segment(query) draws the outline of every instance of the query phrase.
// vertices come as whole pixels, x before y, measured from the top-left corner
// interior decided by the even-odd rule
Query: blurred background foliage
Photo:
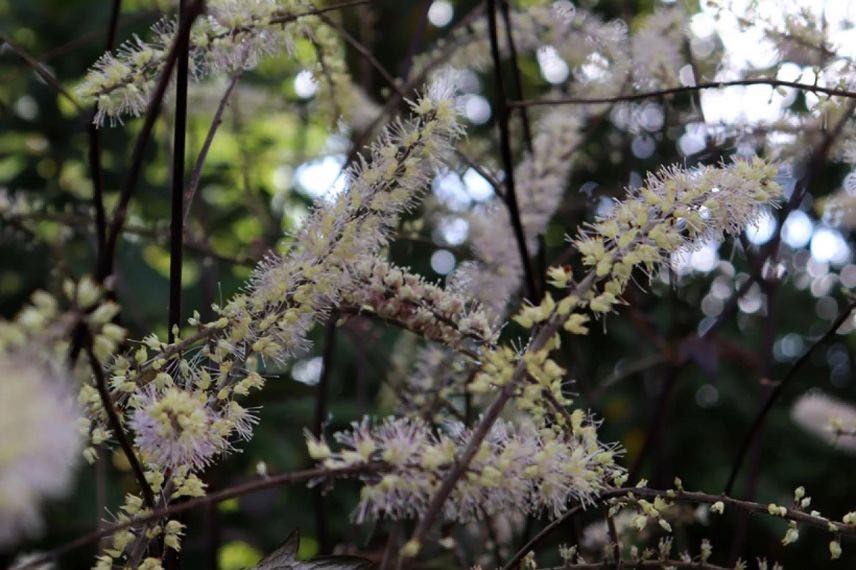
[[[559,363],[569,368],[580,403],[603,417],[602,438],[626,446],[625,465],[634,465],[647,445],[639,472],[655,487],[668,486],[679,475],[687,488],[718,492],[724,485],[734,454],[759,404],[759,376],[765,308],[745,302],[718,335],[701,342],[694,334],[748,270],[740,248],[726,243],[713,261],[629,291],[627,310],[563,347]],[[331,184],[349,144],[349,133],[313,112],[298,45],[294,57],[272,57],[242,79],[210,153],[191,215],[184,278],[185,318],[194,310],[210,315],[210,306],[240,289],[254,261],[270,249],[283,249],[317,194]],[[0,228],[0,315],[11,317],[36,288],[54,288],[64,276],[91,273],[94,249],[90,219],[86,119],[8,50],[0,50],[0,187],[26,195],[71,225],[39,220],[36,235],[17,227]],[[794,486],[806,485],[819,511],[835,513],[856,502],[855,457],[800,430],[789,417],[791,402],[812,386],[853,401],[852,334],[818,351],[768,421],[759,453],[752,457],[736,493],[747,494],[746,481],[755,483],[759,502],[788,503]],[[543,258],[552,261],[567,249],[565,239],[599,204],[662,163],[711,163],[733,152],[737,142],[702,140],[702,150],[690,155],[680,152],[684,112],[696,103],[689,95],[661,108],[661,127],[639,134],[609,119],[589,126],[564,202],[545,236]],[[265,491],[189,514],[183,561],[185,568],[242,569],[276,547],[294,528],[302,531],[301,556],[318,553],[313,491],[296,486]],[[153,330],[166,337],[171,116],[165,111],[147,153],[144,176],[132,204],[132,217],[119,249],[117,292],[132,339]],[[315,385],[320,373],[323,330],[318,329],[315,348],[255,399],[264,406],[255,438],[241,452],[205,474],[212,491],[248,479],[262,469],[277,473],[309,465],[301,431],[313,421]],[[109,6],[108,0],[0,0],[0,32],[40,59],[69,90],[103,51]],[[360,316],[341,325],[330,372],[329,430],[340,429],[368,412],[380,416],[394,412],[394,400],[385,395],[383,384],[401,372],[419,341]],[[342,11],[337,17],[389,70],[400,71],[414,54],[443,36],[476,2],[446,2],[428,23],[423,15],[432,2],[377,0],[370,6]],[[26,545],[27,550],[47,549],[95,528],[103,513],[135,485],[124,458],[118,452],[82,469],[73,495],[48,507],[45,536]],[[828,303],[837,293],[795,286],[798,269],[807,270],[809,242],[785,249],[790,275],[778,293],[775,315],[777,360],[772,377],[779,377],[813,336],[823,332],[831,318]],[[789,568],[815,568],[827,565],[826,537],[813,531],[786,552],[780,543],[784,522],[759,518],[749,522],[744,551],[786,561]],[[344,481],[324,497],[333,541],[345,550],[379,556],[389,524],[353,526],[348,517],[356,501],[355,485]],[[392,258],[437,281],[449,272],[448,257],[436,258],[437,250],[450,252],[456,261],[467,257],[465,236],[443,234],[426,227],[390,247]],[[112,207],[140,120],[130,120],[124,128],[102,128],[108,211]],[[201,146],[224,82],[192,84],[188,155],[194,157]],[[728,511],[723,518],[677,529],[676,541],[695,550],[701,537],[710,537],[717,552],[727,550],[742,519]],[[124,0],[118,40],[141,34],[173,3],[153,0]],[[654,0],[594,0],[584,3],[606,20],[622,16],[631,26],[661,3]],[[347,60],[357,83],[379,103],[389,95],[381,80],[352,49]],[[526,95],[535,96],[550,86],[538,61],[528,53],[520,60]],[[831,163],[811,190],[817,198],[836,189],[846,172]],[[488,150],[497,148],[493,121],[477,115],[468,125],[471,139],[484,135]],[[92,564],[93,548],[84,548],[63,559],[62,568],[85,568]],[[594,518],[585,514],[557,540],[572,541]],[[490,74],[479,73],[481,104],[488,105],[493,93]],[[477,185],[462,197],[468,206],[478,200]],[[830,271],[854,273],[848,258]],[[856,563],[846,546],[840,568]],[[534,520],[526,529],[533,533],[542,523]],[[509,326],[507,337],[522,333]],[[798,96],[791,109],[805,105]]]

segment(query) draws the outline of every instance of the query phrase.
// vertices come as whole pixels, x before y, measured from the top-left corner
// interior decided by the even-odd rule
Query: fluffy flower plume
[[[428,339],[450,346],[462,348],[469,344],[482,345],[496,342],[498,331],[491,318],[476,304],[460,293],[428,283],[421,277],[378,258],[366,258],[357,262],[353,268],[351,288],[344,292],[343,302],[354,310],[371,312],[385,320],[399,325]]]
[[[637,86],[644,89],[654,89],[678,85],[679,71],[686,62],[685,51],[688,40],[688,26],[687,15],[682,8],[660,8],[646,18],[641,27],[631,36],[631,53],[636,56],[633,67],[634,81]]]
[[[565,108],[550,111],[538,123],[537,133],[533,141],[533,154],[528,156],[515,169],[516,192],[520,205],[520,214],[529,253],[535,255],[538,247],[538,237],[543,234],[562,198],[573,163],[572,154],[580,143],[581,115]],[[502,314],[506,305],[522,283],[523,269],[507,209],[498,199],[485,208],[474,212],[469,218],[472,247],[477,262],[462,265],[454,277],[462,282],[462,286],[497,314]]]
[[[793,406],[791,413],[793,419],[800,427],[822,439],[831,445],[852,453],[856,451],[856,407],[848,403],[820,392],[813,392],[800,397]]]
[[[595,427],[581,410],[574,413],[574,424],[567,432],[557,433],[550,429],[537,429],[527,425],[519,426],[501,421],[494,426],[471,465],[469,473],[459,482],[445,508],[447,520],[469,521],[505,511],[537,514],[545,512],[555,517],[566,508],[570,500],[587,502],[621,471],[614,463],[614,450],[598,441]],[[334,453],[326,443],[307,435],[311,455],[332,469],[362,465],[377,467],[380,472],[366,475],[356,516],[359,521],[385,516],[394,519],[414,518],[421,515],[459,451],[471,438],[471,431],[458,424],[449,424],[444,431],[436,432],[419,419],[388,418],[378,425],[372,425],[368,419],[354,424],[352,430],[336,433],[335,438],[342,448]]]
[[[413,103],[414,118],[394,123],[371,148],[369,158],[361,157],[359,164],[346,173],[348,189],[330,202],[317,207],[296,236],[296,247],[283,257],[271,257],[255,271],[250,292],[236,299],[223,309],[223,316],[235,323],[233,340],[245,339],[248,332],[259,345],[267,348],[261,353],[271,356],[285,355],[305,347],[305,335],[319,316],[324,316],[331,305],[340,299],[343,291],[352,288],[351,268],[361,257],[374,255],[386,244],[401,214],[415,205],[453,141],[461,132],[449,93],[442,85],[435,85],[428,94]],[[259,325],[250,325],[257,317]]]
[[[205,394],[195,394],[191,392],[171,388],[159,395],[151,388],[139,400],[131,417],[130,426],[135,435],[135,443],[142,452],[145,459],[163,468],[173,469],[186,465],[199,469],[209,464],[213,457],[229,447],[226,437],[231,431],[231,425],[222,424],[218,413],[207,403]]]
[[[584,300],[594,313],[605,313],[610,311],[628,282],[635,267],[642,265],[649,269],[668,260],[671,253],[692,247],[701,241],[721,238],[723,234],[735,234],[757,219],[761,207],[779,199],[782,189],[776,181],[777,166],[757,158],[751,161],[738,160],[732,163],[690,170],[675,167],[665,168],[655,174],[650,174],[642,187],[632,191],[627,199],[615,203],[610,214],[583,229],[575,241],[585,266],[591,269],[595,278],[606,283],[600,288],[590,288]],[[580,300],[571,295],[558,304],[564,310],[571,310]],[[553,280],[560,285],[566,283],[567,276],[558,275],[563,269],[555,268]]]
[[[274,366],[308,346],[307,335],[313,325],[326,317],[330,308],[341,301],[343,293],[361,288],[359,268],[377,262],[372,258],[387,241],[401,213],[412,206],[424,190],[436,165],[460,130],[448,90],[436,85],[424,96],[413,102],[414,118],[393,124],[371,149],[370,154],[347,172],[347,189],[333,201],[320,203],[304,224],[291,251],[280,257],[270,257],[256,269],[247,291],[218,308],[218,320],[202,324],[196,316],[190,321],[207,342],[193,358],[176,360],[179,351],[150,334],[131,354],[116,358],[108,372],[115,401],[125,404],[136,443],[146,460],[163,469],[184,466],[198,471],[218,455],[232,450],[231,441],[250,438],[255,417],[236,400],[264,386],[263,368]],[[458,315],[458,298],[435,291],[432,286],[419,282],[427,290],[426,307],[456,320],[462,334],[484,337],[490,333],[486,322],[476,311],[467,316]],[[80,396],[94,410],[98,408],[97,393],[88,385]],[[427,325],[417,311],[407,321],[426,329]],[[451,328],[433,327],[436,334],[452,334]],[[99,440],[103,440],[102,431],[92,430]]]
[[[42,363],[30,354],[1,351],[0,356],[0,547],[8,546],[22,536],[36,532],[41,525],[39,510],[41,503],[46,499],[62,496],[71,480],[74,466],[79,458],[82,442],[78,428],[79,413],[74,404],[68,384],[69,378],[57,368]]]

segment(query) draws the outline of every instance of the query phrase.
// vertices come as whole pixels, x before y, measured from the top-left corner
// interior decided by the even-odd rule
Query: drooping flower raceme
[[[761,207],[774,201],[781,195],[781,188],[775,180],[777,167],[760,159],[750,161],[739,160],[726,165],[688,170],[672,167],[650,175],[643,186],[631,191],[627,199],[616,202],[609,214],[583,228],[574,242],[588,271],[586,276],[575,282],[568,267],[554,267],[549,270],[550,285],[567,292],[557,300],[549,292],[538,305],[525,305],[513,318],[522,327],[531,328],[548,322],[554,331],[560,326],[570,334],[588,334],[589,312],[601,316],[612,311],[638,266],[650,271],[670,259],[672,253],[692,247],[701,240],[720,238],[724,234],[735,234],[756,219]],[[518,406],[538,418],[551,409],[566,404],[562,388],[565,371],[548,356],[559,340],[555,338],[546,345],[520,353],[506,346],[500,347],[484,356],[484,364],[469,388],[472,392],[484,392],[519,378],[519,366],[526,366],[526,385],[515,401]]]
[[[583,229],[574,242],[582,256],[583,263],[592,273],[592,277],[602,285],[589,288],[581,299],[569,294],[558,305],[559,311],[570,315],[576,305],[587,305],[593,313],[602,314],[611,311],[629,281],[634,267],[643,266],[649,270],[666,261],[672,253],[688,249],[705,240],[718,239],[726,234],[735,235],[756,219],[763,206],[773,203],[781,196],[782,188],[776,181],[778,166],[756,158],[750,161],[740,160],[714,167],[705,166],[697,169],[665,168],[658,173],[649,175],[644,185],[632,191],[626,200],[616,202],[608,215]],[[556,268],[554,278],[562,288],[567,280],[557,275],[563,268]],[[578,324],[578,319],[570,319],[565,323]]]
[[[470,521],[505,511],[538,514],[545,512],[553,516],[560,514],[572,499],[586,503],[622,472],[615,464],[613,449],[598,442],[595,427],[582,411],[576,411],[572,428],[564,432],[501,421],[495,424],[465,476],[460,480],[445,507],[446,520]],[[471,438],[472,432],[457,423],[448,424],[442,431],[435,431],[419,419],[388,418],[376,426],[367,419],[353,425],[352,430],[336,433],[335,438],[342,448],[335,452],[324,442],[307,435],[310,454],[328,468],[335,469],[364,465],[368,470],[355,516],[358,521],[383,517],[395,519],[413,518],[422,515],[428,502],[458,454]]]
[[[343,302],[348,309],[373,313],[381,318],[418,334],[424,338],[450,346],[460,348],[473,344],[477,346],[495,343],[498,335],[498,329],[493,319],[476,303],[460,292],[428,283],[422,277],[379,258],[367,257],[356,262],[351,270],[351,286],[343,292]]]
[[[74,402],[68,376],[60,366],[53,366],[30,354],[1,350],[0,355],[0,548],[7,546],[23,536],[36,532],[41,525],[39,510],[44,500],[62,496],[71,481],[76,463],[79,459],[82,442],[78,427],[80,416]]]
[[[314,8],[310,3],[299,0],[214,0],[206,3],[207,14],[195,20],[190,37],[190,58],[193,76],[198,78],[217,73],[234,73],[255,68],[264,57],[290,50],[298,37],[307,37],[315,47],[318,64],[316,80],[334,94],[331,98],[346,97],[350,83],[338,49],[338,40],[313,12]],[[94,100],[97,105],[95,124],[122,122],[123,118],[138,116],[146,109],[153,88],[176,36],[177,27],[174,19],[163,19],[153,26],[149,41],[135,36],[114,52],[104,54],[95,64],[77,90],[81,97]]]

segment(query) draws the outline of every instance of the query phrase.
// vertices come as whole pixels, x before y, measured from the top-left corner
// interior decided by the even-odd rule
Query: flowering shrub
[[[87,175],[66,167],[55,177],[62,200],[12,184],[0,190],[4,248],[40,247],[56,260],[48,277],[5,308],[9,316],[0,322],[0,550],[17,569],[61,562],[82,546],[97,548],[92,568],[193,568],[201,554],[197,511],[205,511],[209,549],[224,568],[253,566],[269,546],[264,525],[248,521],[221,547],[217,521],[244,508],[236,499],[283,486],[312,497],[313,528],[300,508],[272,518],[303,531],[304,547],[343,567],[602,568],[764,568],[844,558],[856,528],[852,489],[821,488],[816,506],[801,481],[765,471],[763,439],[795,427],[812,454],[852,453],[856,445],[856,409],[848,402],[856,270],[850,250],[856,170],[841,178],[836,169],[853,166],[856,69],[836,29],[809,7],[781,13],[711,1],[697,7],[626,2],[621,19],[610,2],[484,1],[451,20],[459,5],[439,0],[416,10],[422,20],[394,75],[372,28],[386,8],[364,0],[315,4],[301,0],[182,0],[137,35],[117,28],[122,2],[116,2],[107,36],[130,38],[102,54],[72,87],[11,39],[5,45],[88,124]],[[73,487],[74,477],[95,479],[97,529],[76,539],[50,507]],[[805,335],[780,327],[785,292],[791,300],[814,296],[814,312],[795,309],[788,319],[810,319]],[[794,386],[803,368],[827,361],[831,386]],[[731,43],[748,36],[771,62],[741,62]],[[130,133],[136,138],[128,166],[101,142]],[[700,412],[675,428],[668,417],[675,393]],[[290,539],[256,568],[306,554]],[[142,267],[163,273],[164,291],[134,283]],[[145,152],[162,138],[161,121],[174,137],[165,157]],[[824,459],[808,456],[794,460],[802,477]],[[643,377],[646,398],[624,378]],[[36,153],[43,139],[31,135],[24,148]],[[28,99],[20,97],[15,111],[26,120]]]

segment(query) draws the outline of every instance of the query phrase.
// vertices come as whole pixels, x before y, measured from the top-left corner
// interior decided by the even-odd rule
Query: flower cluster
[[[556,516],[565,510],[571,500],[588,502],[622,472],[614,463],[614,450],[598,441],[595,427],[581,410],[577,410],[572,428],[564,432],[502,422],[495,424],[465,476],[458,484],[445,507],[445,517],[449,520],[468,521],[506,511],[537,514],[543,512]],[[310,454],[330,470],[364,465],[368,469],[355,517],[359,521],[385,516],[394,519],[414,518],[422,514],[444,474],[452,465],[458,452],[470,439],[471,431],[458,424],[448,424],[443,431],[436,432],[419,419],[388,418],[376,426],[367,419],[353,425],[350,431],[336,433],[335,438],[342,448],[334,452],[324,441],[307,434]]]
[[[316,76],[332,95],[327,95],[336,101],[338,96],[347,97],[350,92],[348,79],[336,36],[313,14],[313,5],[299,0],[215,0],[207,4],[207,14],[194,22],[190,37],[190,58],[194,77],[201,78],[211,74],[226,73],[231,74],[257,67],[262,58],[291,49],[297,38],[307,38],[316,49],[317,65]],[[97,61],[77,90],[79,96],[96,101],[97,111],[94,120],[96,124],[121,122],[125,116],[138,116],[145,110],[156,80],[161,72],[177,33],[175,20],[165,19],[152,26],[151,40],[145,41],[136,36],[113,53],[106,53]]]
[[[394,323],[425,338],[451,347],[462,348],[468,344],[485,345],[495,343],[499,332],[492,319],[476,304],[460,293],[427,282],[421,277],[381,259],[367,257],[358,261],[352,269],[350,289],[343,292],[342,302],[344,306],[359,311],[368,311],[389,322]]]
[[[164,469],[175,469],[182,466],[189,466],[195,469],[203,468],[218,454],[231,448],[227,437],[234,431],[249,431],[252,418],[244,409],[237,418],[221,418],[223,411],[215,409],[207,400],[208,396],[203,392],[196,393],[169,387],[160,393],[153,386],[132,401],[133,410],[129,426],[135,434],[135,443],[142,453],[143,459]]]
[[[654,89],[678,85],[679,71],[686,63],[685,49],[689,44],[687,15],[682,8],[660,8],[646,18],[640,27],[631,37],[631,53],[636,55],[633,68],[634,84],[643,89]]]
[[[642,265],[649,271],[669,259],[672,253],[691,248],[702,240],[717,239],[724,235],[737,233],[755,220],[764,205],[775,202],[783,191],[776,181],[777,166],[757,158],[750,161],[737,160],[733,163],[690,170],[672,167],[650,175],[643,186],[632,191],[627,199],[614,203],[611,213],[582,230],[574,242],[592,279],[603,284],[597,287],[588,286],[586,292],[577,292],[567,268],[555,268],[551,273],[553,284],[561,288],[571,287],[571,293],[556,303],[555,312],[566,317],[565,328],[571,332],[584,322],[578,317],[571,317],[578,307],[587,306],[594,314],[605,314],[612,310],[630,279],[633,269]],[[545,320],[553,311],[545,307],[552,302],[548,296],[539,308],[524,308],[521,316],[525,323],[535,323]]]
[[[245,291],[215,309],[218,319],[204,324],[196,314],[189,322],[197,330],[185,339],[178,336],[173,344],[165,343],[153,334],[136,343],[129,352],[116,355],[115,345],[103,354],[111,397],[122,414],[152,490],[166,493],[168,499],[204,494],[204,486],[196,473],[221,455],[233,450],[234,441],[251,437],[255,415],[238,401],[264,385],[266,372],[308,346],[307,334],[313,325],[326,318],[331,308],[342,303],[344,294],[363,286],[357,268],[379,263],[374,257],[388,241],[400,214],[414,205],[429,181],[431,174],[460,130],[448,87],[434,84],[427,94],[412,102],[413,119],[395,122],[347,174],[347,189],[329,202],[321,202],[303,225],[290,252],[268,258],[257,267]],[[453,295],[408,277],[407,283],[422,289],[424,307],[455,320],[459,334],[488,339],[495,334],[477,310],[461,317],[456,311],[470,306]],[[90,420],[90,459],[95,456],[94,446],[111,438],[98,393],[89,381],[82,387],[80,399]],[[417,311],[408,321],[428,334],[452,335],[451,329],[428,328]],[[115,561],[132,555],[136,548],[130,542],[103,553]],[[396,292],[400,296],[406,294],[403,280]],[[134,540],[143,540],[148,530]]]

